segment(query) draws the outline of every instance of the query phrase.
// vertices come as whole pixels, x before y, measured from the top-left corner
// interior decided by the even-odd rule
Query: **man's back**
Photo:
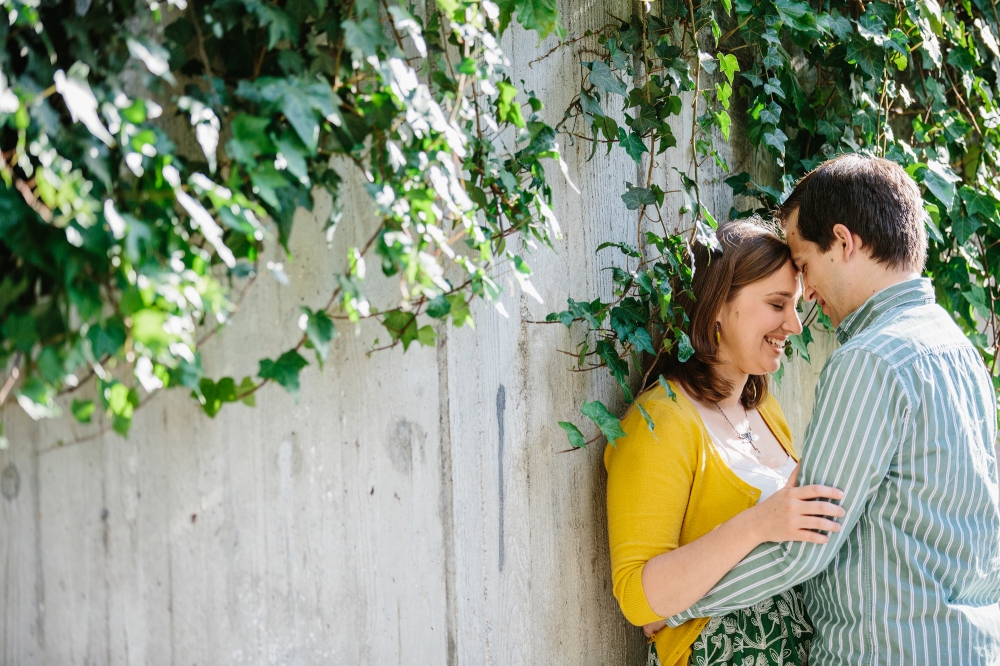
[[[883,452],[889,457],[884,479],[871,490],[861,517],[826,571],[804,583],[807,605],[818,632],[811,660],[815,663],[991,664],[1000,661],[997,631],[1000,619],[1000,516],[997,509],[997,471],[993,444],[996,434],[996,412],[993,388],[980,356],[941,307],[927,300],[919,286],[908,293],[896,291],[841,329],[842,338],[852,336],[835,354],[859,364],[886,365],[888,384],[867,382],[860,366],[825,380],[842,384],[837,390],[865,394],[878,390],[880,395],[857,396],[873,407],[864,414],[841,413],[842,419],[865,419],[869,428],[883,429],[895,442]],[[839,423],[814,419],[811,428],[838,429]],[[841,459],[843,465],[861,464],[865,459]]]

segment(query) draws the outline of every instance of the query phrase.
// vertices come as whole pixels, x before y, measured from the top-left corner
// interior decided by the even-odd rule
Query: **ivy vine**
[[[71,414],[82,423],[103,415],[105,423],[125,436],[136,408],[168,386],[186,388],[211,417],[227,402],[253,403],[257,389],[272,381],[296,395],[309,349],[321,368],[339,327],[373,319],[384,327],[389,346],[434,345],[433,319],[471,327],[470,300],[483,297],[501,309],[499,273],[512,273],[524,291],[535,296],[529,264],[511,236],[547,246],[560,234],[545,170],[564,167],[553,128],[540,119],[541,100],[515,84],[497,38],[513,18],[540,35],[565,34],[550,0],[439,0],[423,8],[382,0],[146,0],[2,0],[0,78],[0,408],[12,398],[34,419],[61,415],[57,397],[72,393]],[[363,180],[377,215],[362,245],[349,248],[331,294],[300,311],[301,339],[274,358],[263,358],[254,376],[206,378],[198,349],[234,314],[261,272],[287,283],[282,261],[263,261],[272,245],[280,246],[287,262],[296,209],[316,209],[314,196],[333,198],[324,234],[330,243],[341,221],[342,183],[349,178]],[[371,263],[399,285],[398,299],[371,304],[365,295]],[[94,376],[96,400],[79,391]]]
[[[705,0],[664,0],[600,32],[601,59],[582,63],[588,80],[567,113],[568,132],[578,137],[581,118],[590,129],[593,148],[622,149],[648,171],[643,184],[626,183],[621,197],[629,209],[638,211],[639,247],[612,243],[626,264],[609,266],[615,287],[613,300],[569,300],[567,309],[547,317],[580,331],[576,370],[606,369],[619,385],[626,404],[633,401],[632,387],[650,379],[637,376],[659,356],[677,346],[682,361],[694,353],[685,330],[688,321],[673,300],[678,291],[690,289],[689,246],[696,238],[709,243],[718,219],[770,213],[804,173],[844,151],[872,154],[898,162],[922,187],[929,243],[926,273],[933,281],[939,303],[948,310],[980,352],[1000,391],[997,270],[1000,265],[1000,182],[996,163],[999,140],[1000,15],[987,0],[885,2],[777,0]],[[733,172],[714,146],[729,139],[731,115],[738,106],[751,144],[771,157],[779,179],[757,184],[748,172]],[[664,211],[664,192],[654,181],[654,165],[665,150],[684,151],[690,165],[680,176],[684,200],[678,212]],[[746,208],[710,212],[703,202],[701,165],[711,158],[728,176],[724,179]],[[583,447],[603,435],[612,443],[623,434],[618,418],[600,401],[585,403],[582,411],[599,429],[589,441],[574,423],[561,422],[573,447]],[[695,119],[689,145],[678,146],[667,122],[686,103],[693,105]],[[814,307],[805,316],[806,330],[792,338],[785,354],[807,356],[812,324],[828,328],[829,321]],[[620,101],[627,127],[618,126],[611,111]]]
[[[996,266],[1000,265],[1000,186],[997,171],[1000,16],[988,1],[668,0],[641,3],[632,17],[612,17],[581,64],[584,85],[558,126],[545,123],[542,99],[513,82],[497,38],[513,19],[542,36],[566,36],[553,0],[439,0],[425,9],[386,0],[212,0],[129,3],[122,0],[2,0],[0,94],[0,407],[13,397],[35,419],[60,414],[56,399],[96,379],[96,400],[74,395],[71,412],[84,423],[101,411],[117,432],[127,433],[135,409],[166,386],[184,387],[213,415],[227,402],[253,402],[255,391],[272,380],[296,394],[309,349],[321,367],[339,327],[374,318],[386,331],[389,346],[434,345],[433,319],[471,326],[470,301],[482,297],[499,305],[499,271],[512,273],[526,293],[534,294],[528,263],[509,238],[548,245],[559,235],[546,168],[564,168],[559,141],[590,141],[592,161],[620,148],[645,171],[642,183],[623,183],[622,200],[637,216],[637,247],[618,241],[597,248],[620,256],[611,266],[613,298],[573,300],[548,318],[575,331],[577,370],[607,369],[629,404],[650,360],[676,346],[683,359],[693,352],[675,295],[690,288],[689,243],[713,241],[717,221],[771,211],[799,177],[829,157],[851,151],[880,155],[901,164],[923,188],[930,247],[927,269],[941,302],[977,347],[1000,389]],[[296,208],[312,208],[321,192],[332,198],[326,239],[337,233],[344,179],[361,177],[379,215],[364,244],[350,248],[329,298],[301,310],[301,339],[246,378],[205,378],[198,347],[233,315],[261,272],[286,281],[281,262],[263,262],[272,243],[287,255]],[[728,140],[736,113],[751,143],[774,162],[774,180],[733,171],[716,146]],[[731,211],[712,211],[702,196],[708,160],[723,171],[738,203]],[[365,296],[371,261],[400,286],[397,300],[372,305]],[[581,410],[612,443],[622,432],[612,409],[595,400]],[[689,140],[679,145],[670,123],[686,106],[693,110]],[[677,164],[678,193],[663,191],[657,165]],[[574,448],[590,442],[575,424],[562,422]],[[785,351],[808,356],[808,327]],[[187,131],[202,153],[181,150]],[[670,193],[683,199],[677,210],[664,209]],[[825,324],[812,308],[805,323]]]

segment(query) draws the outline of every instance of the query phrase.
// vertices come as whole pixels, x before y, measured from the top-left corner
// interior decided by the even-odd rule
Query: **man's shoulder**
[[[834,355],[869,355],[886,363],[893,368],[899,368],[927,355],[944,353],[959,349],[973,349],[971,343],[943,308],[934,302],[894,312],[889,312],[843,345]]]

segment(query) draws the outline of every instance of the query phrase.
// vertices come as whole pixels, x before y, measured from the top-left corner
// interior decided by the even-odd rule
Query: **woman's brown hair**
[[[733,389],[732,383],[720,376],[717,370],[719,348],[715,335],[715,323],[724,304],[734,299],[743,287],[771,276],[785,265],[791,258],[790,250],[775,228],[757,216],[747,219],[733,221],[720,226],[717,233],[720,248],[712,249],[700,242],[693,243],[694,271],[692,283],[693,300],[688,293],[675,289],[675,300],[685,311],[690,322],[688,332],[695,354],[685,362],[679,362],[677,344],[669,352],[661,355],[648,375],[654,385],[660,375],[679,382],[693,396],[706,402],[718,402],[729,396]],[[741,403],[748,409],[756,408],[768,396],[768,379],[766,375],[750,375],[741,396]]]

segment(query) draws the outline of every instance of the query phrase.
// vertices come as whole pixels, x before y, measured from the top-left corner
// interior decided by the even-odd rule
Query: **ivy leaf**
[[[731,120],[727,111],[723,110],[715,114],[715,118],[724,140],[728,142],[729,140]]]
[[[383,321],[383,325],[389,333],[393,341],[401,341],[405,352],[414,340],[424,346],[434,346],[436,337],[432,327],[428,325],[418,328],[416,322],[416,315],[412,313],[406,313],[399,310],[395,310],[386,314]]]
[[[736,56],[732,54],[726,54],[718,53],[720,70],[725,74],[728,79],[730,84],[732,84],[736,73],[739,72],[739,65]]]
[[[502,0],[498,3],[500,11],[500,33],[504,32],[509,24],[512,17],[516,11],[518,22],[527,30],[531,30],[538,33],[540,41],[553,32],[562,40],[566,37],[566,32],[560,21],[556,0]]]
[[[674,331],[675,336],[678,347],[678,360],[683,363],[690,359],[694,355],[695,351],[687,334],[680,330],[675,328]]]
[[[352,20],[345,20],[342,24],[345,46],[351,50],[353,58],[362,62],[372,56],[377,56],[377,50],[386,43],[382,25],[377,21],[371,18],[367,18],[358,23]]]
[[[627,98],[627,89],[625,85],[613,72],[605,61],[599,60],[591,62],[591,71],[589,77],[590,83],[599,89],[607,93],[614,93]]]
[[[967,185],[963,185],[959,191],[960,198],[965,202],[966,208],[970,215],[980,215],[987,219],[992,218],[997,209],[997,201],[992,196],[978,192]]]
[[[768,81],[763,84],[764,93],[773,94],[783,99],[785,98],[785,94],[781,86],[780,82],[777,78],[771,77]]]
[[[654,439],[657,439],[655,435],[655,425],[647,411],[640,404],[636,403],[636,407],[642,416],[646,423],[648,430],[652,433],[654,433]]]
[[[522,115],[520,105],[513,101],[518,92],[517,88],[505,81],[501,81],[496,85],[499,92],[496,102],[497,110],[497,119],[501,122],[510,122],[519,128],[525,126],[525,122]]]
[[[640,136],[634,133],[627,134],[623,128],[618,128],[618,137],[620,145],[624,148],[628,155],[639,165],[643,153],[648,152]]]
[[[199,384],[199,391],[203,400],[202,407],[205,412],[210,418],[214,418],[226,402],[234,402],[238,399],[236,386],[234,380],[230,377],[222,377],[217,384],[209,378],[202,378]]]
[[[74,398],[72,402],[71,411],[75,419],[81,423],[90,423],[96,407],[95,403],[91,400],[84,400],[82,401]]]
[[[299,372],[309,364],[295,349],[284,352],[277,360],[265,359],[260,360],[260,365],[258,376],[263,379],[273,380],[282,386],[298,400],[299,390]]]
[[[633,399],[630,387],[628,385],[628,366],[626,362],[620,358],[615,348],[614,344],[606,340],[599,340],[595,348],[596,353],[607,366],[609,371],[617,382],[627,403],[631,403]]]
[[[779,129],[776,129],[772,132],[766,132],[763,136],[765,144],[772,147],[782,156],[784,156],[785,149],[784,147],[788,137]]]
[[[303,306],[301,315],[299,319],[299,326],[307,335],[307,339],[316,352],[317,361],[321,369],[326,361],[328,356],[330,341],[338,336],[333,322],[324,310],[313,311]]]
[[[948,166],[934,161],[926,164],[926,168],[923,172],[923,182],[939,201],[944,205],[946,210],[952,210],[956,193],[956,183],[961,180]]]
[[[35,376],[29,376],[17,391],[16,395],[19,406],[35,421],[45,418],[54,418],[60,416],[62,412],[59,406],[55,401],[55,392],[52,386]]]
[[[626,183],[627,191],[620,196],[625,203],[628,210],[635,210],[646,205],[657,205],[657,198],[650,188],[633,187],[630,183]],[[606,243],[601,246],[602,247],[610,245]]]
[[[593,401],[584,404],[580,411],[595,423],[607,439],[612,446],[616,446],[617,439],[627,436],[622,428],[620,420],[609,411],[601,401]]]
[[[613,242],[609,241],[600,244],[594,252],[598,252],[603,249],[610,247],[618,248],[621,252],[627,256],[635,258],[641,258],[641,254],[638,249],[631,245],[625,243]]]
[[[569,442],[572,448],[586,448],[586,441],[583,435],[577,427],[572,422],[561,421],[557,424],[565,431],[566,431]]]
[[[667,396],[675,402],[677,402],[677,396],[674,390],[670,385],[668,381],[663,375],[659,375],[658,380],[659,385],[663,388]]]
[[[952,216],[952,231],[959,245],[964,245],[978,230],[983,225],[978,219],[962,214]]]
[[[860,36],[856,36],[847,43],[847,62],[856,63],[871,79],[881,79],[884,68],[884,51],[881,46]]]
[[[661,125],[656,109],[651,106],[644,104],[635,118],[631,119],[629,123],[633,131],[639,135],[643,135],[650,130],[658,128]]]

